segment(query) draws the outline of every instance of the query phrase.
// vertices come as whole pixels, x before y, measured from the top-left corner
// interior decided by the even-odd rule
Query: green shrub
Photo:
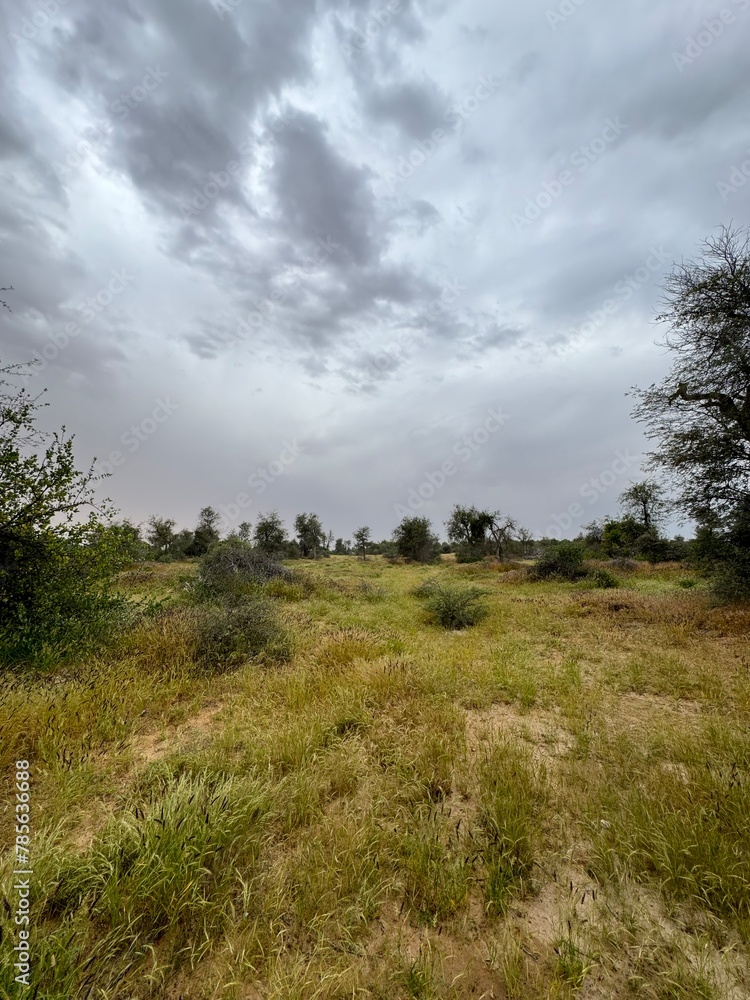
[[[291,645],[288,637],[280,625],[273,609],[268,602],[257,598],[234,604],[205,605],[195,610],[196,644],[195,660],[204,671],[215,673],[235,667],[250,659],[259,659],[283,662],[291,657]]]
[[[620,584],[618,580],[613,574],[606,570],[601,568],[597,568],[587,572],[585,580],[595,587],[604,589],[620,587]]]
[[[579,543],[563,540],[550,545],[531,570],[531,578],[539,580],[557,578],[565,580],[573,580],[580,579],[586,573],[583,564],[584,552],[583,547]]]
[[[421,599],[425,599],[432,596],[441,590],[441,585],[437,577],[430,577],[419,584],[410,591],[411,595]]]
[[[452,587],[439,587],[427,596],[426,605],[435,623],[446,629],[456,630],[473,626],[487,616],[487,610],[482,600],[486,592],[478,588],[461,589]]]
[[[0,666],[31,665],[44,669],[60,662],[92,652],[119,633],[138,611],[111,590],[111,578],[122,563],[101,529],[94,532],[66,538],[53,532],[21,533],[14,539],[0,535]]]
[[[216,597],[238,598],[255,592],[269,581],[277,579],[289,582],[293,580],[293,573],[270,556],[253,548],[247,543],[234,537],[214,546],[201,560],[198,572],[196,594],[201,599]]]

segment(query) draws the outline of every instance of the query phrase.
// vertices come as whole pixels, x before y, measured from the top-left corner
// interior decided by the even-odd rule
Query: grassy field
[[[519,572],[445,562],[435,567],[391,565],[379,558],[332,557],[301,570],[317,578],[314,588],[276,581],[267,587],[293,639],[293,657],[285,664],[257,663],[208,676],[195,668],[181,602],[195,567],[189,564],[153,565],[121,577],[127,592],[165,599],[165,611],[141,624],[106,655],[34,683],[5,681],[0,702],[3,802],[10,802],[14,762],[27,757],[32,768],[34,991],[21,992],[4,964],[0,995],[46,998],[203,998],[297,1000],[356,998],[729,998],[750,997],[750,608],[714,609],[680,566],[641,567],[614,589],[524,581]],[[489,615],[473,628],[450,632],[431,622],[414,588],[435,578],[486,590]],[[3,809],[0,830],[3,887],[11,886],[11,809]],[[4,952],[14,932],[6,904],[0,917]]]

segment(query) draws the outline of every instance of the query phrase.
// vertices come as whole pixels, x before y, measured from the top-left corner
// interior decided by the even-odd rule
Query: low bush
[[[487,609],[483,602],[486,592],[478,588],[461,589],[452,587],[438,587],[426,596],[426,605],[435,623],[446,629],[456,630],[465,628],[475,625],[487,615]]]
[[[635,572],[638,568],[638,562],[635,560],[623,557],[619,557],[609,560],[609,566],[622,572]]]
[[[532,579],[541,580],[556,578],[566,580],[576,580],[585,576],[583,547],[577,543],[564,540],[551,545],[547,549],[530,571]]]
[[[195,660],[203,671],[215,673],[234,668],[251,659],[280,662],[288,660],[291,655],[291,645],[287,635],[279,623],[273,608],[268,602],[255,597],[236,604],[205,605],[195,610]]]
[[[436,577],[430,577],[422,582],[410,591],[411,595],[421,599],[425,599],[430,597],[437,593],[441,589],[441,585],[439,581]]]
[[[587,572],[585,579],[590,586],[603,589],[619,587],[620,584],[618,580],[613,574],[606,570],[601,568],[596,568]]]
[[[196,593],[200,599],[216,597],[239,597],[253,593],[269,581],[273,580],[294,581],[292,572],[270,556],[254,549],[247,543],[237,539],[229,539],[214,546],[201,560],[198,571]]]

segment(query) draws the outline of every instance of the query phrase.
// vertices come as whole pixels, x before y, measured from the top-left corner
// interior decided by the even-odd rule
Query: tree
[[[647,532],[657,531],[664,520],[668,506],[663,494],[663,487],[653,479],[647,479],[639,483],[633,483],[619,496],[619,503],[624,514],[642,523]]]
[[[672,368],[662,381],[644,390],[636,388],[632,392],[638,400],[633,415],[645,425],[647,435],[657,446],[650,454],[647,468],[664,470],[677,487],[679,508],[701,524],[714,518],[727,528],[750,492],[750,231],[723,228],[719,234],[705,241],[701,258],[676,266],[666,282],[665,308],[658,318],[670,326],[662,344],[673,354]]]
[[[449,538],[459,546],[458,553],[459,561],[469,561],[482,558],[489,550],[501,559],[508,546],[517,527],[515,520],[499,511],[478,510],[475,506],[467,507],[455,505],[449,519],[446,523]]]
[[[251,523],[247,521],[242,521],[238,526],[237,536],[240,541],[247,543],[251,540]]]
[[[357,529],[353,534],[353,538],[356,550],[363,560],[365,560],[367,556],[367,548],[371,541],[371,531],[369,527],[365,526]]]
[[[174,532],[175,522],[173,519],[165,519],[152,516],[148,522],[147,541],[152,547],[157,558],[163,557],[167,557],[172,554],[172,549],[176,537]]]
[[[492,514],[487,511],[480,511],[475,506],[467,507],[459,505],[454,505],[449,519],[445,523],[449,539],[457,545],[458,561],[465,562],[480,560],[486,553],[487,536],[492,520]]]
[[[300,548],[303,557],[317,559],[321,548],[325,545],[326,535],[319,517],[315,514],[302,513],[295,518],[295,530]]]
[[[349,555],[351,552],[351,545],[349,541],[338,537],[335,542],[334,554],[339,555]]]
[[[646,531],[644,524],[631,516],[626,516],[619,519],[606,519],[603,528],[601,546],[605,554],[611,558],[620,557],[631,557],[640,553],[641,547],[641,541]]]
[[[272,511],[268,514],[259,516],[253,537],[256,546],[259,550],[268,554],[276,554],[283,549],[287,539],[287,532],[277,511]]]
[[[201,557],[220,539],[220,533],[218,529],[219,515],[212,507],[208,506],[200,509],[198,523],[193,534],[193,540],[187,551],[187,555],[191,557]]]
[[[423,517],[405,517],[394,531],[394,539],[398,555],[419,562],[433,562],[439,553],[439,540],[433,533],[430,521]]]
[[[33,363],[0,367],[0,658],[8,662],[24,659],[33,660],[42,655],[60,657],[101,633],[108,615],[119,603],[107,593],[108,579],[124,557],[117,532],[105,530],[114,513],[108,501],[96,502],[92,484],[103,477],[94,475],[94,462],[85,473],[77,470],[73,453],[73,437],[68,437],[64,426],[55,434],[43,433],[36,428],[43,392],[34,397],[16,383],[33,373]]]
[[[530,530],[522,526],[517,529],[517,534],[521,547],[521,553],[522,557],[526,557],[530,549],[533,542],[533,535]]]
[[[511,542],[514,533],[517,529],[517,524],[515,520],[507,515],[503,515],[500,511],[495,511],[490,515],[489,532],[494,544],[495,554],[498,559],[502,559],[505,551]]]

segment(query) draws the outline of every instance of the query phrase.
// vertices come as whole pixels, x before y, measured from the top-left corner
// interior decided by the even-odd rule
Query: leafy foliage
[[[569,580],[576,580],[585,575],[585,570],[583,565],[584,551],[580,543],[563,540],[550,545],[539,559],[531,572],[532,577],[539,580],[554,578]]]
[[[198,573],[199,595],[206,597],[239,597],[256,591],[260,586],[273,579],[292,580],[292,572],[264,552],[254,550],[250,545],[235,538],[231,538],[217,544],[202,558]]]
[[[97,481],[92,465],[86,473],[77,470],[73,453],[73,438],[67,436],[64,426],[58,433],[46,434],[36,428],[41,395],[32,396],[14,381],[31,374],[31,365],[13,365],[0,370],[0,417],[0,651],[0,663],[24,661],[45,663],[71,655],[104,639],[124,605],[107,590],[111,574],[132,556],[125,539],[133,541],[132,529],[105,527],[113,512],[108,503],[96,504],[92,484]]]
[[[431,523],[427,518],[413,517],[405,517],[394,531],[394,539],[398,556],[418,562],[428,563],[435,561],[439,554],[440,547],[438,538],[433,534]]]

